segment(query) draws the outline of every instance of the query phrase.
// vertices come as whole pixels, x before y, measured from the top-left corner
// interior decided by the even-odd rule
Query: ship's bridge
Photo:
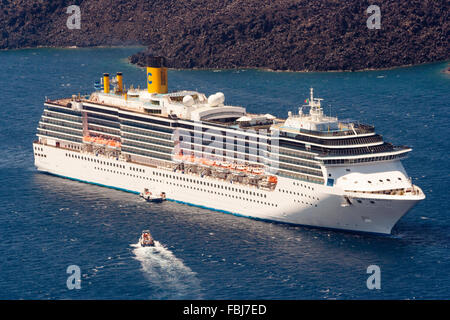
[[[305,101],[310,103],[301,107],[300,107],[297,115],[293,115],[292,112],[289,112],[288,117],[285,122],[281,127],[281,129],[286,129],[316,131],[321,132],[328,131],[338,131],[342,129],[339,122],[337,118],[329,116],[324,115],[323,110],[321,106],[321,101],[324,99],[314,98],[313,93],[312,87],[310,93],[310,98]],[[304,113],[304,108],[309,108],[309,113]]]
[[[336,118],[321,115],[319,116],[308,114],[304,114],[300,111],[298,115],[289,114],[289,117],[281,127],[283,129],[291,129],[298,130],[302,129],[304,130],[324,132],[335,131],[341,130],[338,119]]]
[[[311,88],[310,98],[305,100],[308,104],[304,105],[299,108],[298,114],[294,114],[290,111],[287,118],[284,123],[275,125],[274,129],[289,133],[299,133],[326,138],[339,138],[355,136],[369,136],[375,134],[373,127],[348,120],[338,120],[338,118],[324,115],[324,113],[320,102],[324,99],[314,98],[313,93],[313,89]]]

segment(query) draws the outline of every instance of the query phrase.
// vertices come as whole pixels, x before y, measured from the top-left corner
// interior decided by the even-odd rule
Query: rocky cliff
[[[144,44],[149,49],[130,58],[133,63],[143,64],[147,54],[167,56],[170,66],[177,68],[221,68],[252,67],[282,70],[305,70],[314,71],[374,69],[446,60],[450,58],[449,10],[450,4],[449,0],[394,0],[373,1],[355,0],[274,0],[270,1],[256,0],[125,0],[121,1],[105,0],[81,0],[77,1],[55,0],[50,1],[34,0],[0,0],[0,49],[46,46],[86,46]],[[65,23],[70,15],[65,12],[70,5],[79,5],[81,12],[81,29],[70,30]],[[371,15],[365,11],[372,4],[379,6],[381,11],[381,29],[368,29],[366,22]]]

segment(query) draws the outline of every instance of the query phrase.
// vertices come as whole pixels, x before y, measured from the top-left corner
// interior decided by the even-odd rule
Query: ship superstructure
[[[248,114],[244,107],[227,105],[224,94],[219,92],[210,96],[194,91],[168,92],[167,71],[162,58],[151,58],[147,68],[147,89],[124,88],[121,72],[111,81],[108,74],[104,74],[102,82],[96,84],[97,90],[88,96],[44,101],[45,108],[38,127],[38,141],[34,141],[35,163],[39,170],[60,176],[137,193],[147,188],[165,191],[167,199],[258,219],[331,228],[380,233],[390,233],[393,226],[404,214],[425,196],[419,187],[413,185],[400,162],[412,149],[402,146],[393,146],[376,133],[373,126],[338,119],[324,114],[320,99],[315,98],[313,90],[297,113],[289,112],[287,119],[280,119],[270,114]]]

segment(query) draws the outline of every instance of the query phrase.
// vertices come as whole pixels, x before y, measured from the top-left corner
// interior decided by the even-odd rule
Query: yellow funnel
[[[109,93],[110,91],[109,75],[108,73],[104,73],[103,78],[104,93]]]
[[[167,93],[168,91],[167,72],[167,68],[163,67],[164,61],[163,57],[149,57],[147,60],[147,77],[148,93]]]
[[[168,91],[168,80],[167,69],[166,67],[162,67],[161,74],[161,87],[162,93],[167,93]]]
[[[123,77],[121,72],[117,72],[117,78],[116,76],[117,82],[117,91],[120,93],[124,92],[123,91]]]

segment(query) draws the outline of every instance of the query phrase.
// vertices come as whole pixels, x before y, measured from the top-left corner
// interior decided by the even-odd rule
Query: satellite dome
[[[221,92],[217,92],[219,93],[214,94],[210,96],[209,95],[208,101],[209,105],[213,106],[217,106],[224,103],[225,99],[224,94]]]
[[[225,97],[223,93],[221,92],[219,92],[215,94],[219,102],[219,104],[223,104],[225,100]]]
[[[194,100],[192,96],[191,95],[188,95],[184,96],[183,100],[183,104],[190,107],[191,106],[194,104]]]

